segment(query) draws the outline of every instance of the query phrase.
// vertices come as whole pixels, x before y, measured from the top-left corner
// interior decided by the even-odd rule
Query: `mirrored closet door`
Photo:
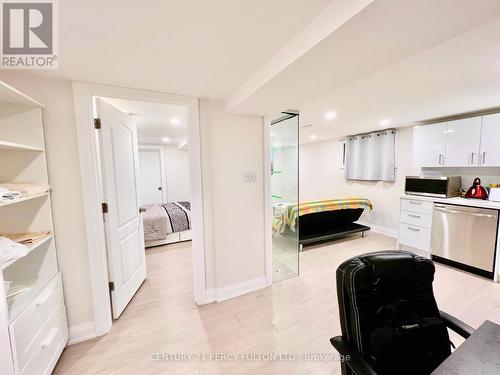
[[[273,218],[272,222],[273,228],[272,241],[273,263],[273,283],[297,276],[299,272],[299,222],[298,218],[299,186],[299,115],[295,113],[283,113],[280,117],[272,122],[270,129],[271,185],[272,212]]]

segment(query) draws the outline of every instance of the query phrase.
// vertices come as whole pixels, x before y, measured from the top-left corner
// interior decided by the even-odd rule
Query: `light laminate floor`
[[[316,358],[308,361],[306,356],[311,353],[335,354],[328,339],[340,332],[334,280],[336,267],[345,259],[366,252],[395,248],[395,240],[376,233],[368,233],[364,239],[357,236],[337,241],[329,245],[308,249],[301,253],[301,277],[283,281],[263,290],[221,303],[197,307],[193,302],[190,243],[160,247],[147,251],[148,278],[110,333],[103,337],[66,348],[55,372],[59,374],[293,374],[340,374],[339,365],[335,362]],[[500,324],[500,285],[472,275],[438,265],[434,286],[436,297],[440,308],[451,313],[477,328],[486,318]],[[195,361],[152,361],[151,356],[159,352],[192,354]],[[296,359],[292,361],[251,360],[251,353],[293,353]],[[231,358],[225,361],[210,360],[208,353],[249,353],[247,357],[236,361]],[[199,353],[206,353],[204,360]]]

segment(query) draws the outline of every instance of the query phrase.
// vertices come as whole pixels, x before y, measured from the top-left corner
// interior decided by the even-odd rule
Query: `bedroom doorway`
[[[102,199],[106,206],[103,211],[106,242],[112,313],[114,319],[118,319],[127,308],[134,311],[133,303],[140,304],[144,298],[150,298],[150,286],[140,286],[151,281],[145,279],[148,273],[156,285],[174,286],[181,277],[173,276],[178,268],[186,269],[186,262],[192,263],[191,245],[192,233],[190,171],[188,133],[188,113],[185,105],[160,103],[102,97],[93,100],[97,119],[97,143],[101,167]],[[175,298],[176,288],[172,288],[169,293],[161,293],[156,297]],[[187,279],[183,278],[181,287],[185,287]],[[192,277],[189,288],[193,289]]]
[[[294,112],[284,112],[279,118],[271,122],[270,133],[271,178],[272,224],[272,260],[273,282],[279,282],[299,275],[299,225],[298,214],[299,192],[299,114]]]

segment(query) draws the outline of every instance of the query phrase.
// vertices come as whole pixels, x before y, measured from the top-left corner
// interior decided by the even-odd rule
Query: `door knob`
[[[139,209],[139,213],[142,213],[146,212],[147,209],[143,207],[140,207]]]
[[[159,188],[157,189],[161,191],[162,189],[162,187],[157,187]]]

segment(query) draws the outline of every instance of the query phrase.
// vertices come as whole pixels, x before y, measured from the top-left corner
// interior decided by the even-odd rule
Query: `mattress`
[[[145,206],[146,211],[143,215],[144,233],[144,237],[145,241],[154,241],[166,239],[169,234],[191,230],[191,219],[190,202],[168,202],[161,204],[151,204]]]
[[[346,209],[372,209],[372,204],[368,199],[359,197],[350,197],[346,198],[323,200],[303,202],[299,205],[295,204],[288,205],[285,210],[278,215],[274,215],[272,223],[273,229],[276,233],[284,233],[287,228],[293,231],[295,231],[297,220],[299,216],[322,212]]]

